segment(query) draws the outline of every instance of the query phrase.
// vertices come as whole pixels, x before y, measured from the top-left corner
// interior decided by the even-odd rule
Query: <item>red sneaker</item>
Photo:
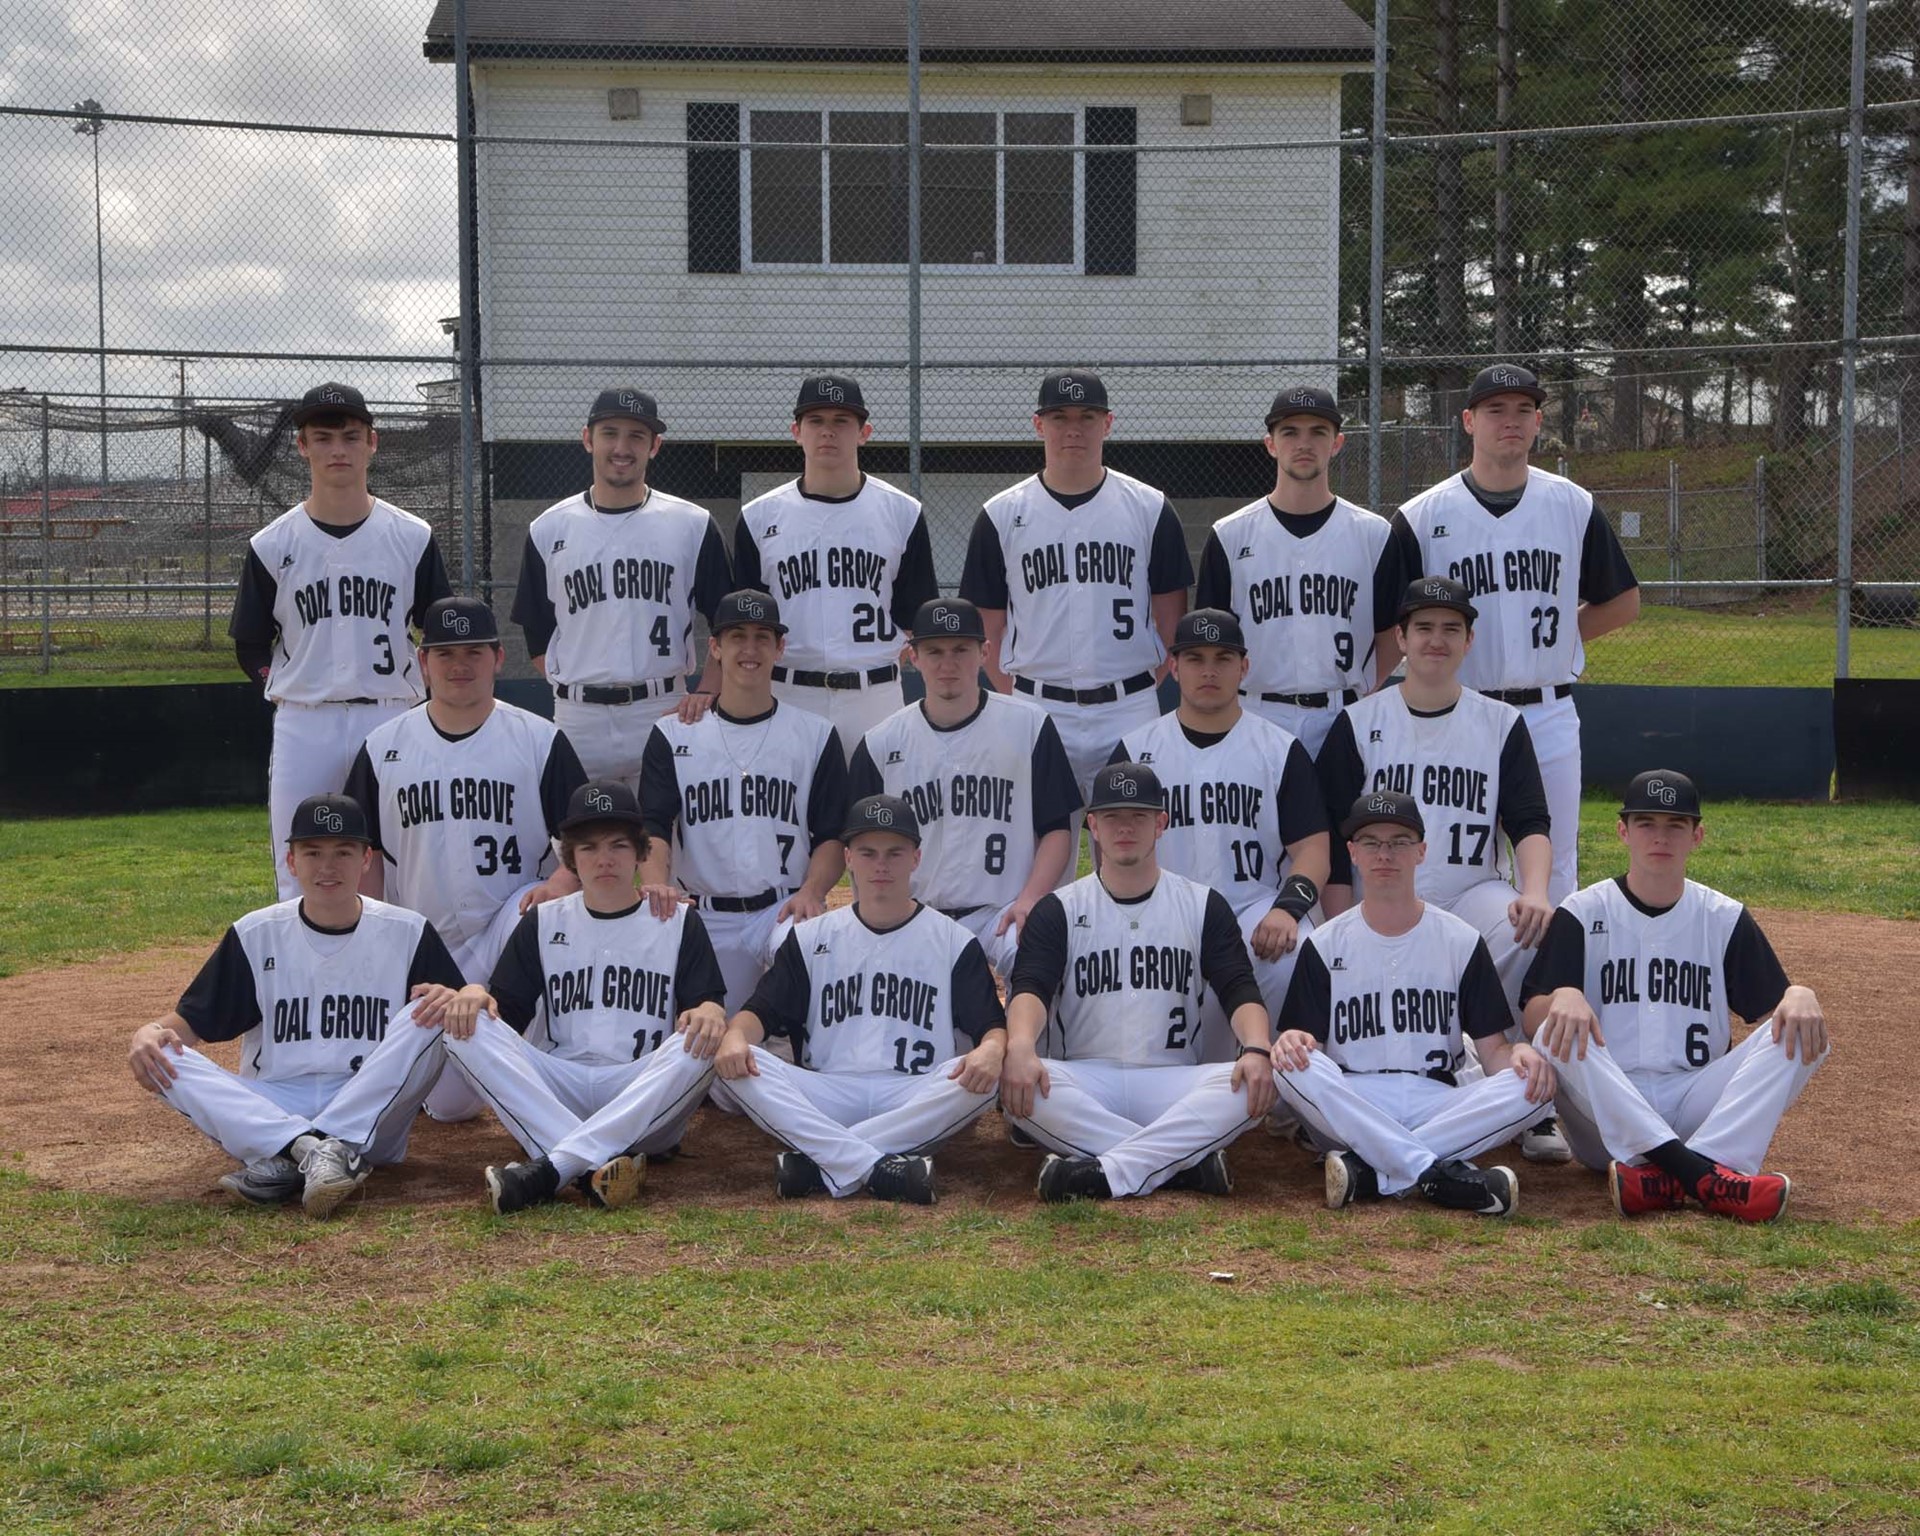
[[[1751,1223],[1772,1222],[1784,1213],[1790,1194],[1790,1180],[1784,1175],[1766,1173],[1746,1176],[1716,1163],[1713,1173],[1700,1181],[1695,1193],[1701,1204],[1711,1213]]]
[[[1624,1217],[1657,1211],[1679,1209],[1685,1204],[1685,1189],[1679,1180],[1652,1164],[1634,1166],[1615,1161],[1609,1164],[1609,1183],[1615,1209]]]

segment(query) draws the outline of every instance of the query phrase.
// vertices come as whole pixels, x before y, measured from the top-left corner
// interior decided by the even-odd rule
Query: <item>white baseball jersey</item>
[[[524,887],[551,872],[555,859],[550,843],[572,792],[586,777],[568,741],[550,722],[510,704],[498,701],[480,727],[461,737],[448,737],[436,727],[425,704],[387,722],[370,733],[349,774],[346,790],[365,810],[374,844],[385,859],[387,897],[426,915],[455,950],[486,930],[507,900]]]
[[[1251,666],[1242,689],[1251,693],[1365,692],[1371,686],[1374,634],[1392,621],[1398,598],[1383,608],[1375,582],[1390,528],[1386,518],[1336,497],[1324,518],[1281,515],[1264,496],[1215,523],[1203,554],[1195,606],[1222,608],[1235,614],[1243,628]],[[1299,536],[1299,527],[1318,523],[1307,536]]]
[[[1032,870],[1037,840],[1050,831],[1068,829],[1082,798],[1056,729],[1047,714],[1024,699],[983,690],[979,707],[964,723],[947,729],[933,726],[920,703],[901,709],[869,731],[855,751],[849,771],[848,803],[882,792],[905,798],[913,807],[922,832],[921,861],[912,883],[916,897],[941,911],[1004,906],[1018,896]]]
[[[617,512],[598,510],[585,492],[543,510],[529,525],[512,618],[525,629],[530,656],[544,655],[549,683],[619,685],[683,676],[691,668],[690,639],[696,610],[709,616],[732,585],[724,541],[710,511],[650,487],[640,506]]]
[[[1022,678],[1077,689],[1100,687],[1158,667],[1167,654],[1152,619],[1151,600],[1155,594],[1185,590],[1193,581],[1192,567],[1177,514],[1162,492],[1110,468],[1100,486],[1086,496],[1058,497],[1035,475],[990,498],[975,524],[959,594],[986,610],[1005,610],[1006,626],[999,657],[1003,669]]]
[[[423,696],[408,625],[419,622],[427,604],[446,593],[428,523],[377,498],[368,517],[342,537],[321,530],[300,503],[251,537],[249,566],[229,629],[241,643],[266,638],[261,629],[276,631],[265,695],[276,703],[313,704],[360,699],[414,703]],[[429,590],[419,590],[421,573],[440,572]]]
[[[740,587],[767,591],[776,598],[789,631],[782,666],[794,670],[835,671],[874,669],[897,661],[902,635],[920,604],[936,595],[929,537],[918,500],[886,482],[864,475],[860,489],[848,499],[806,494],[798,479],[780,486],[743,506],[735,537],[735,575]]]
[[[1347,1071],[1409,1073],[1450,1079],[1464,1059],[1463,1037],[1484,1038],[1503,1033],[1512,1018],[1486,943],[1470,924],[1428,902],[1418,922],[1404,934],[1388,938],[1370,928],[1359,904],[1324,923],[1305,938],[1280,1020],[1280,1029],[1302,1029],[1321,1042],[1329,1058]]]
[[[867,925],[854,904],[795,925],[746,1006],[773,1033],[793,1040],[796,1065],[823,1072],[926,1074],[957,1056],[956,1035],[974,1042],[1004,1022],[997,990],[977,938],[952,920],[922,904],[905,923],[878,932]]]
[[[683,888],[700,896],[751,897],[770,890],[788,894],[801,884],[811,852],[844,831],[846,772],[837,734],[825,717],[775,702],[763,716],[736,720],[715,706],[692,726],[669,714],[655,725],[642,759],[640,800],[649,835],[673,839],[672,872]]]

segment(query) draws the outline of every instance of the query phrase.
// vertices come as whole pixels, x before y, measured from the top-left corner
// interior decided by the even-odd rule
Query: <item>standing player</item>
[[[1393,519],[1388,553],[1395,591],[1422,575],[1444,575],[1465,585],[1486,616],[1478,644],[1461,677],[1468,687],[1520,709],[1530,731],[1551,811],[1552,871],[1547,895],[1557,903],[1576,887],[1581,765],[1578,717],[1570,692],[1584,666],[1586,642],[1625,626],[1639,615],[1638,584],[1606,517],[1595,509],[1592,495],[1570,481],[1527,464],[1540,427],[1543,392],[1532,371],[1504,363],[1483,370],[1471,384],[1461,420],[1473,443],[1470,466],[1403,505]]]
[[[1326,1204],[1337,1210],[1355,1199],[1417,1191],[1437,1205],[1493,1216],[1510,1215],[1518,1204],[1518,1177],[1504,1166],[1481,1171],[1468,1160],[1551,1113],[1555,1073],[1538,1052],[1505,1039],[1512,1015],[1485,942],[1468,924],[1419,898],[1415,873],[1427,855],[1422,811],[1412,795],[1382,790],[1358,797],[1341,826],[1342,838],[1366,877],[1362,902],[1323,924],[1304,942],[1272,1055],[1279,1093],[1325,1149]],[[1467,1036],[1477,1042],[1485,1075],[1469,1083],[1458,1082]]]
[[[1006,1043],[1002,1006],[979,941],[964,928],[913,898],[910,879],[919,859],[920,830],[908,802],[883,793],[852,805],[843,836],[858,895],[853,904],[795,925],[744,1009],[732,1018],[717,1057],[716,1101],[737,1109],[788,1148],[776,1160],[776,1190],[787,1199],[822,1190],[843,1198],[864,1187],[875,1199],[933,1204],[936,1173],[929,1152],[992,1107]],[[772,1033],[793,1043],[793,1065],[758,1047]]]
[[[554,689],[554,719],[595,778],[619,778],[635,789],[641,753],[654,720],[676,706],[690,666],[694,612],[711,620],[717,603],[733,586],[723,538],[711,512],[647,485],[648,464],[660,451],[665,429],[653,397],[636,389],[607,389],[596,398],[581,440],[592,461],[592,487],[543,511],[528,528],[511,619],[522,627],[531,660]],[[692,715],[705,705],[696,701],[683,706]]]
[[[1032,422],[1046,452],[1043,470],[990,499],[974,525],[959,590],[980,608],[987,636],[986,667],[994,688],[1032,696],[1053,717],[1083,794],[1120,739],[1160,714],[1156,691],[1176,619],[1184,612],[1193,570],[1178,515],[1163,493],[1103,465],[1103,446],[1114,422],[1103,381],[1089,370],[1046,374]]]
[[[1384,635],[1399,595],[1384,557],[1389,528],[1386,520],[1331,493],[1329,465],[1344,443],[1341,413],[1331,392],[1315,387],[1282,388],[1266,417],[1265,447],[1277,464],[1273,493],[1215,522],[1201,556],[1195,607],[1226,609],[1237,616],[1248,636],[1250,667],[1243,688],[1246,707],[1279,725],[1316,755],[1342,705],[1353,703],[1374,684],[1374,654],[1394,654]]]
[[[1786,1176],[1759,1171],[1778,1122],[1829,1054],[1827,1023],[1814,992],[1789,980],[1752,914],[1741,903],[1686,878],[1687,860],[1705,839],[1700,796],[1685,774],[1655,769],[1633,779],[1620,810],[1619,835],[1629,852],[1626,875],[1587,886],[1562,904],[1525,982],[1525,1022],[1535,1044],[1557,1064],[1568,1136],[1583,1164],[1607,1168],[1615,1206],[1623,1216],[1680,1207],[1691,1197],[1712,1213],[1752,1222],[1772,1221],[1785,1211],[1791,1188]],[[1730,1013],[1758,1022],[1739,1047],[1731,1047]]]
[[[1155,846],[1168,826],[1162,788],[1151,767],[1119,762],[1096,772],[1087,823],[1102,860],[1097,871],[1042,899],[1027,919],[1010,988],[1007,1055],[1001,1086],[1003,1112],[1051,1153],[1039,1169],[1038,1194],[1048,1202],[1145,1194],[1164,1185],[1216,1194],[1230,1193],[1231,1180],[1222,1148],[1265,1117],[1274,1102],[1269,1019],[1231,908],[1219,893],[1158,867]],[[1240,1045],[1233,1064],[1200,1064],[1197,1037],[1206,992],[1218,993]],[[1053,1013],[1061,1037],[1044,1063],[1036,1050]]]
[[[373,1166],[403,1159],[412,1123],[443,1060],[432,1033],[409,1026],[408,999],[416,985],[458,985],[459,973],[431,924],[416,913],[357,895],[358,883],[371,857],[365,820],[352,798],[327,794],[302,801],[288,820],[287,861],[299,896],[248,914],[232,926],[173,1011],[135,1031],[128,1059],[136,1080],[182,1113],[245,1167],[221,1178],[222,1187],[252,1203],[273,1204],[300,1197],[309,1216],[325,1217],[366,1180]],[[240,1071],[231,1074],[193,1047],[201,1043],[240,1040]]]
[[[1025,701],[983,689],[979,682],[985,634],[977,608],[963,599],[937,599],[923,604],[913,620],[910,655],[927,688],[923,702],[903,708],[873,728],[856,748],[849,769],[849,798],[885,793],[910,801],[924,839],[913,890],[921,900],[969,929],[981,941],[991,965],[1003,975],[1010,974],[1021,926],[1035,903],[1059,884],[1072,853],[1072,820],[1082,800],[1057,732],[1048,715]]]
[[[422,693],[410,654],[408,625],[419,625],[429,604],[451,590],[430,525],[370,494],[367,481],[378,438],[363,395],[351,386],[328,383],[310,389],[292,412],[296,445],[311,471],[308,497],[251,537],[229,625],[240,666],[275,706],[269,774],[269,818],[273,828],[290,824],[294,807],[307,796],[339,791],[357,749],[371,729],[418,702]],[[276,860],[280,900],[299,894],[290,870]]]
[[[698,904],[725,980],[727,1010],[737,1012],[770,961],[778,923],[818,916],[846,864],[840,834],[846,800],[846,767],[835,730],[826,718],[776,700],[771,675],[784,649],[785,628],[777,601],[758,591],[741,591],[724,597],[713,620],[709,659],[720,668],[721,686],[713,708],[693,724],[669,715],[656,724],[643,756],[640,800],[650,844],[641,871],[645,893],[661,918],[689,896]]]
[[[804,454],[803,474],[743,506],[735,535],[735,584],[776,595],[791,626],[784,662],[774,668],[775,693],[785,702],[826,716],[838,729],[843,754],[850,754],[865,732],[901,706],[898,658],[900,639],[921,603],[937,594],[929,536],[920,504],[906,493],[861,471],[858,448],[873,434],[859,385],[850,378],[823,374],[802,382],[790,431]]]
[[[1312,928],[1307,917],[1330,873],[1328,817],[1305,745],[1286,730],[1242,708],[1239,690],[1250,665],[1241,627],[1230,612],[1198,608],[1178,621],[1172,646],[1174,675],[1181,689],[1178,709],[1127,735],[1115,758],[1151,766],[1167,791],[1168,828],[1155,851],[1159,866],[1221,892],[1234,910],[1270,1015],[1277,1018],[1291,977],[1299,939]],[[1232,1060],[1236,1043],[1218,999],[1208,998],[1200,1060]]]

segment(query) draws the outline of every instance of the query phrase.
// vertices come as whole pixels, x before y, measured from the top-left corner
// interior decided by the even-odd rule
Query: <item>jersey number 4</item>
[[[489,876],[501,870],[517,876],[523,871],[522,855],[517,845],[517,837],[510,835],[502,846],[492,835],[480,835],[473,840],[476,853],[476,874],[483,876]]]

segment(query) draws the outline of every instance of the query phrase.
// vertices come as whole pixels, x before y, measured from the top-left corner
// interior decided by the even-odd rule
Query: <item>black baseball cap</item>
[[[347,417],[371,425],[373,418],[361,391],[350,385],[328,381],[308,390],[293,409],[292,420],[295,427],[302,427],[315,420],[328,417]]]
[[[1343,419],[1334,395],[1328,390],[1313,385],[1284,388],[1276,396],[1265,419],[1265,425],[1269,430],[1280,421],[1290,416],[1305,415],[1319,418],[1330,422],[1338,433]]]
[[[498,625],[492,610],[478,599],[464,596],[451,596],[435,600],[427,609],[422,628],[421,648],[478,644],[499,644]]]
[[[1396,614],[1396,623],[1403,623],[1413,612],[1434,608],[1448,609],[1463,614],[1470,627],[1477,619],[1478,613],[1465,586],[1453,578],[1433,576],[1416,579],[1407,586]]]
[[[667,428],[659,416],[656,398],[645,392],[628,388],[610,388],[601,391],[596,398],[587,419],[588,428],[603,420],[622,419],[631,420],[645,426],[656,435],[663,434]]]
[[[1670,814],[1702,820],[1701,800],[1696,786],[1687,775],[1673,770],[1654,769],[1640,773],[1630,783],[1619,812],[1621,819],[1635,813]]]
[[[1239,620],[1230,612],[1222,609],[1202,608],[1186,613],[1177,621],[1169,651],[1176,654],[1184,650],[1207,646],[1226,647],[1245,654],[1247,650]]]
[[[1412,796],[1392,790],[1382,790],[1360,796],[1354,802],[1340,829],[1343,840],[1352,841],[1359,831],[1368,825],[1391,824],[1407,828],[1424,839],[1424,823],[1418,803]]]
[[[789,630],[781,621],[779,606],[776,600],[767,593],[753,590],[741,590],[721,598],[710,626],[711,632],[716,635],[728,628],[750,625],[763,625],[784,636]]]
[[[1056,410],[1075,408],[1109,409],[1108,397],[1104,383],[1097,374],[1090,370],[1079,369],[1050,372],[1043,377],[1040,384],[1036,414],[1043,414]]]
[[[948,638],[966,638],[985,641],[984,624],[978,609],[973,603],[962,598],[937,598],[922,603],[915,614],[910,638],[915,641]]]
[[[1124,761],[1103,766],[1094,776],[1091,795],[1085,809],[1091,811],[1114,809],[1164,808],[1165,798],[1161,783],[1153,769],[1141,763]]]
[[[849,809],[841,841],[850,843],[854,838],[864,833],[884,832],[902,836],[918,847],[921,843],[921,829],[911,805],[903,798],[883,793],[867,796],[856,801]]]
[[[794,408],[794,420],[799,420],[807,411],[817,409],[843,409],[853,412],[862,423],[870,419],[859,384],[849,377],[824,374],[809,377],[803,381]]]
[[[324,794],[309,797],[300,802],[294,811],[287,837],[288,843],[304,840],[341,838],[371,844],[366,815],[357,800],[344,794]]]
[[[642,828],[644,823],[636,797],[630,788],[617,780],[597,780],[582,784],[570,794],[566,811],[556,830],[563,832],[594,822],[616,822]]]
[[[1521,365],[1501,363],[1481,370],[1471,382],[1465,404],[1470,409],[1485,399],[1501,394],[1514,393],[1525,395],[1538,405],[1544,401],[1545,393],[1533,371]]]

